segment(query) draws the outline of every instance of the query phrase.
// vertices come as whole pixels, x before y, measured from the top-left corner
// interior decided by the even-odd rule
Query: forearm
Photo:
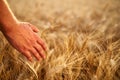
[[[4,32],[11,30],[9,29],[13,28],[13,25],[16,25],[17,21],[17,20],[10,9],[6,1],[7,0],[0,0],[0,24],[3,26],[0,26],[0,30],[2,31],[6,31]]]

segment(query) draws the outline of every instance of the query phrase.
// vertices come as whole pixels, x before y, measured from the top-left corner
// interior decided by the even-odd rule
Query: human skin
[[[41,59],[45,59],[45,55],[44,53],[46,49],[46,47],[45,42],[41,39],[37,33],[38,32],[40,31],[33,25],[27,22],[22,22],[18,21],[10,9],[6,1],[7,0],[0,0],[0,23],[1,27],[0,25],[0,30],[4,35],[10,44],[17,50],[25,56],[26,56],[26,57],[29,61],[33,61],[33,57],[34,57],[38,60],[40,61]]]

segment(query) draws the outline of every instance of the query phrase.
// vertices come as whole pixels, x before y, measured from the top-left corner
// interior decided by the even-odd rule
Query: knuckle
[[[31,54],[27,51],[24,51],[23,54],[26,58],[31,59],[32,58]]]
[[[29,55],[25,56],[30,59],[31,58],[33,57]]]
[[[30,61],[32,61],[32,57],[30,57],[26,58]]]
[[[20,48],[21,52],[25,52],[27,49],[27,47],[25,46],[23,46]]]
[[[38,53],[35,54],[35,55],[38,59],[40,57]]]
[[[31,45],[28,45],[24,48],[27,50],[31,50]]]
[[[42,54],[43,51],[40,45],[39,50]]]
[[[45,42],[42,40],[41,39],[41,43],[44,47],[45,46]]]
[[[37,48],[40,54],[41,52],[42,54],[42,50],[41,46]]]
[[[31,52],[34,54],[37,52],[33,49],[31,49]]]
[[[35,41],[34,37],[32,35],[29,40],[29,43],[34,43]]]
[[[43,51],[42,50],[41,46],[37,46],[39,51]]]

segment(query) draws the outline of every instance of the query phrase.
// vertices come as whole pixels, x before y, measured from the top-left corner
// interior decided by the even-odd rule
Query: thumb
[[[39,29],[35,26],[31,24],[30,25],[31,29],[35,32],[39,32]]]

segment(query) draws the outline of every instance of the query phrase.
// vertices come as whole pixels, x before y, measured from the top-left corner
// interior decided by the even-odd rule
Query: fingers
[[[36,46],[30,49],[30,50],[23,53],[22,53],[28,60],[32,62],[33,61],[32,54],[39,62],[41,59],[41,58],[45,59],[44,51],[43,50],[41,46],[37,44]]]
[[[41,40],[37,34],[36,38],[39,40],[37,40],[38,44],[40,44],[44,50],[46,50],[46,46],[44,42],[44,41]],[[31,24],[28,25],[32,28],[32,29],[34,32],[38,32],[40,30],[38,28]]]
[[[34,48],[30,50],[31,54],[33,54],[35,58],[39,61],[41,60],[41,58],[39,54],[35,48]]]
[[[37,43],[40,45],[42,46],[40,47],[44,48],[42,49],[46,51],[47,48],[45,42],[44,44],[44,40],[43,42],[42,40],[38,38]]]
[[[45,52],[47,49],[45,42],[38,36],[39,35],[35,33],[35,37],[37,41],[38,44],[41,45],[42,48]]]
[[[42,45],[36,44],[36,46],[34,47],[39,54],[43,59],[45,59],[45,55],[43,50],[41,46]]]
[[[29,23],[27,23],[26,26],[29,27],[30,30],[29,31],[30,35],[29,33],[29,37],[28,35],[26,39],[28,41],[24,43],[24,44],[28,42],[30,44],[26,44],[27,47],[26,48],[27,52],[26,53],[23,49],[24,53],[23,53],[27,58],[28,60],[32,61],[34,59],[32,57],[34,56],[39,62],[41,59],[41,58],[45,59],[44,49],[45,51],[46,49],[45,43],[41,40],[41,39],[37,33],[39,30],[38,28],[33,25]]]
[[[45,56],[44,51],[40,44],[38,44],[37,41],[33,47],[32,46],[28,49],[29,50],[23,53],[27,58],[28,60],[32,62],[33,60],[32,56],[34,56],[39,62],[41,59],[41,58],[45,59]]]
[[[39,32],[39,29],[33,25],[31,24],[29,24],[29,25],[34,32]]]
[[[27,52],[22,53],[28,60],[32,62],[33,60],[33,59],[29,51],[25,51]]]

